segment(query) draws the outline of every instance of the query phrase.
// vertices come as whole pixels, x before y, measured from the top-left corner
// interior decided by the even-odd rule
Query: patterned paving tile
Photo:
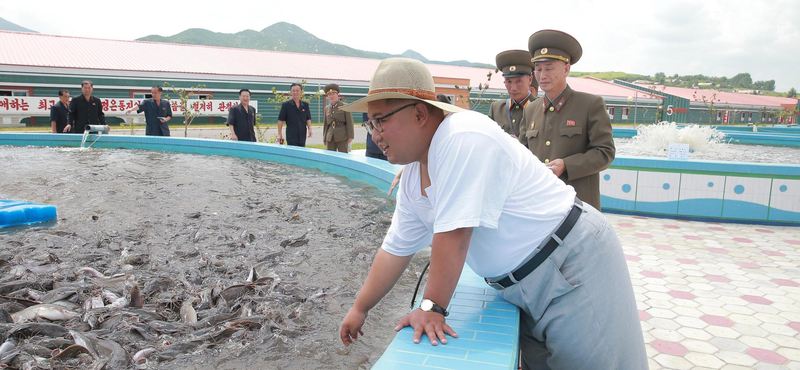
[[[800,370],[800,227],[765,226],[686,221],[608,214],[622,243],[634,286],[651,369],[678,369],[699,370],[712,369],[735,370],[749,369],[764,370],[783,369]]]

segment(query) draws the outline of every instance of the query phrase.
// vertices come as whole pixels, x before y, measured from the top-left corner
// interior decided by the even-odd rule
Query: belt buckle
[[[497,290],[503,290],[506,288],[497,282],[492,282],[485,278],[484,277],[485,282],[491,287]]]

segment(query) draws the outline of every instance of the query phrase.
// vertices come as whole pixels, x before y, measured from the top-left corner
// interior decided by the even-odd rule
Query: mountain
[[[34,33],[38,33],[37,31],[31,30],[6,20],[0,17],[0,30],[10,31],[27,32]]]
[[[260,31],[246,30],[234,34],[213,32],[205,29],[197,28],[188,29],[172,36],[149,35],[136,40],[139,41],[146,41],[239,48],[269,50],[330,55],[380,59],[397,56],[392,54],[366,51],[352,48],[344,45],[331,43],[317,37],[297,26],[286,22],[278,22]],[[495,68],[492,65],[468,62],[463,60],[450,62],[430,61],[420,54],[412,50],[408,50],[399,56],[413,58],[428,63],[488,68]]]

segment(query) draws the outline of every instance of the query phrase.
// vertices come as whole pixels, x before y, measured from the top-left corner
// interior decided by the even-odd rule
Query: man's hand
[[[238,141],[238,138],[235,133],[231,133],[231,137],[230,135],[231,140]]]
[[[355,139],[351,138],[349,139],[348,140],[348,144],[353,143],[351,142]]]
[[[563,159],[558,158],[560,159],[555,159],[545,165],[558,177],[560,177],[565,171],[565,164],[563,160]]]
[[[309,127],[308,132],[308,138],[311,138],[313,135],[313,133],[311,129]]]
[[[402,175],[404,168],[401,168],[401,169],[396,175],[392,182],[389,190],[388,195],[391,196],[396,186],[398,185]]]
[[[362,328],[368,313],[360,311],[354,307],[352,307],[343,320],[340,332],[340,337],[344,345],[347,346],[356,341],[359,334],[364,335]]]
[[[68,133],[66,132],[70,132],[70,131],[72,127],[72,126],[68,124],[69,125],[66,125],[63,132]]]
[[[281,133],[279,130],[277,137],[277,142],[281,144],[283,143],[283,138]]]
[[[323,141],[323,145],[326,146],[327,146],[327,143],[324,139]]]
[[[416,309],[408,314],[399,321],[395,330],[398,331],[406,326],[410,326],[414,328],[414,334],[413,339],[414,343],[419,343],[422,333],[427,335],[432,345],[437,346],[437,338],[442,343],[446,345],[447,341],[445,333],[457,338],[457,334],[445,321],[445,317],[439,313],[422,311],[421,309]]]

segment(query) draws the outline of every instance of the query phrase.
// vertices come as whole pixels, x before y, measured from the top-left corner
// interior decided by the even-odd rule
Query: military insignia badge
[[[575,121],[569,120],[567,120],[566,125],[569,126],[575,126]]]
[[[547,54],[548,50],[546,47],[541,49],[541,54]]]
[[[530,129],[534,129],[535,125],[535,122],[531,122],[531,124]]]
[[[555,108],[551,106],[549,109],[550,112],[552,112],[556,109]]]
[[[509,70],[513,72],[514,71],[516,71],[516,66],[510,66]]]

